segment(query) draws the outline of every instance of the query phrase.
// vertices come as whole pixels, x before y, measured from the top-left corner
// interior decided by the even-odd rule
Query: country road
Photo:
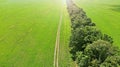
[[[58,26],[58,28],[56,38],[55,48],[54,55],[54,67],[59,67],[58,62],[59,52],[59,48],[60,36],[60,30],[62,22],[62,10],[61,10],[59,23]]]

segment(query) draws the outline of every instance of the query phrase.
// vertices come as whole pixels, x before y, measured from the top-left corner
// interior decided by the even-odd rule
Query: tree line
[[[92,22],[93,21],[89,18],[87,16],[85,12],[75,4],[74,4],[72,0],[67,0],[67,7],[68,11],[71,21],[71,34],[69,48],[70,46],[70,52],[72,56],[72,58],[75,62],[76,60],[79,67],[116,67],[120,66],[120,56],[119,52],[120,54],[119,48],[116,47],[112,45],[113,43],[113,38],[110,36],[101,32],[100,30],[96,28],[96,24]]]

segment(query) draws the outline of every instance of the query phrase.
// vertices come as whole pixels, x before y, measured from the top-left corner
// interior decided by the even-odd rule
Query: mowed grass
[[[75,65],[71,58],[71,56],[69,52],[70,48],[69,50],[69,43],[71,32],[71,24],[68,12],[67,11],[67,6],[65,2],[64,1],[64,5],[63,8],[64,6],[63,11],[63,16],[61,28],[60,37],[60,45],[59,49],[60,47],[59,56],[59,67],[75,67]]]
[[[59,0],[20,0],[4,0],[0,1],[0,67],[53,67],[54,51],[56,36],[56,34],[58,26],[61,8],[61,1]]]
[[[120,47],[120,0],[77,0],[73,1],[80,7],[84,9],[83,10],[87,13],[88,17],[89,17],[93,20],[92,21],[96,23],[97,27],[98,28],[104,33],[108,34],[113,37],[114,41],[114,43],[115,45]]]

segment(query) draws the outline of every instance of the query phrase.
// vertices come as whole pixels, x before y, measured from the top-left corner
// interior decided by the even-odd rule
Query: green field
[[[0,67],[53,67],[54,51],[56,36],[60,15],[61,10],[62,0],[3,0],[1,1],[0,2]]]
[[[69,47],[69,42],[71,34],[71,27],[70,18],[66,8],[67,8],[66,1],[67,0],[0,0],[0,67],[53,67],[54,59],[54,54],[56,42],[56,38],[60,20],[61,15],[62,17],[62,22],[60,30],[60,37],[58,40],[60,41],[59,46],[58,59],[58,63],[59,67],[75,67],[75,62],[73,62],[71,58],[71,54],[69,52],[70,48]],[[120,47],[120,22],[120,0],[73,0],[76,5],[83,9],[92,20],[92,21],[96,23],[97,28],[101,30],[104,33],[108,34],[113,37],[115,45]]]
[[[63,13],[63,17],[61,29],[60,38],[60,46],[59,59],[59,67],[75,67],[75,65],[71,58],[71,56],[69,52],[70,48],[69,50],[69,39],[71,34],[71,30],[70,25],[71,27],[69,15],[66,8],[68,7],[65,5],[64,6]]]
[[[89,17],[93,20],[92,21],[96,23],[98,29],[99,29],[104,33],[108,34],[113,37],[114,41],[114,44],[120,47],[120,0],[74,0],[74,1],[80,8],[84,8],[82,9],[87,13],[88,17]]]

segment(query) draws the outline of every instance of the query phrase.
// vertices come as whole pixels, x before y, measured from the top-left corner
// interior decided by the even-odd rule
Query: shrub
[[[116,49],[111,45],[112,44],[106,41],[100,40],[97,41],[96,41],[91,44],[87,45],[87,46],[83,52],[78,52],[77,55],[77,62],[79,66],[80,67],[86,67],[87,64],[87,67],[101,67],[99,66],[103,67],[106,66],[104,67],[109,67],[109,66],[113,67],[117,67],[117,65],[120,65],[120,56],[115,54],[119,52],[113,49]]]

